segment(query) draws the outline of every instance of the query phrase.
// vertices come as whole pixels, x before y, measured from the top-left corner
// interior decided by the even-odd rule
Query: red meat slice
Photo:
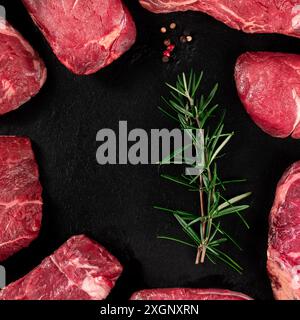
[[[0,260],[1,262],[28,245],[38,236],[41,224],[42,214],[42,199],[41,195],[42,189],[39,180],[39,176],[38,169],[31,146],[30,140],[26,138],[14,137],[0,137]]]
[[[284,174],[278,184],[274,202],[270,215],[270,222],[269,239],[267,269],[270,277],[275,298],[281,300],[300,300],[300,160],[291,166]]]
[[[251,33],[280,33],[296,37],[300,37],[300,2],[293,0],[282,1],[274,0],[140,0],[141,5],[152,12],[161,13],[191,10],[200,11],[208,14],[232,28]]]
[[[262,52],[255,53],[245,53],[238,58],[235,70],[235,76],[238,93],[244,105],[246,110],[255,123],[265,132],[275,137],[285,138],[292,134],[292,138],[300,139],[300,55],[280,53]]]
[[[45,0],[41,1],[31,0],[23,0],[24,5],[26,6],[31,16],[46,38],[59,60],[74,73],[82,75],[92,74],[114,61],[130,48],[135,41],[136,33],[135,26],[130,14],[120,0]]]
[[[193,289],[177,288],[175,289],[156,289],[144,290],[134,293],[130,300],[252,300],[251,298],[243,294],[227,290],[219,289]]]
[[[19,280],[9,285],[0,292],[0,300],[101,300],[106,298],[115,284],[122,271],[122,267],[118,260],[114,257],[100,245],[83,235],[79,235],[71,238],[56,251],[51,255],[43,260],[41,264],[28,274]]]
[[[0,101],[0,115],[2,115],[18,108],[29,100],[39,92],[45,81],[47,72],[44,63],[30,45],[7,21],[0,17]]]

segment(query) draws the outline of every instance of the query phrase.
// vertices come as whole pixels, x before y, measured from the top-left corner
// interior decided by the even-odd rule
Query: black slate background
[[[265,50],[300,53],[299,40],[279,35],[250,35],[230,29],[207,15],[192,12],[163,15],[155,15],[141,8],[137,1],[125,1],[135,19],[138,32],[137,42],[131,50],[110,66],[94,75],[86,77],[75,76],[59,63],[41,34],[34,25],[20,1],[4,0],[0,3],[6,7],[8,19],[30,42],[43,58],[48,68],[48,81],[38,96],[18,110],[0,118],[0,135],[23,135],[31,137],[39,166],[43,188],[44,208],[43,225],[40,236],[29,248],[22,251],[4,263],[10,283],[28,272],[72,235],[85,233],[105,246],[120,259],[125,269],[109,299],[113,301],[126,300],[137,289],[157,287],[217,287],[240,291],[262,300],[272,299],[272,293],[265,269],[266,258],[267,222],[277,182],[287,166],[300,158],[299,142],[291,139],[279,140],[264,134],[247,116],[237,96],[233,76],[234,63],[239,54],[249,50]],[[187,193],[185,189],[161,180],[157,166],[98,166],[95,157],[97,148],[96,133],[102,128],[118,129],[118,120],[127,120],[130,128],[172,128],[173,124],[157,110],[161,95],[168,94],[163,82],[172,82],[178,73],[191,69],[205,72],[203,91],[207,93],[215,82],[219,82],[220,90],[216,99],[227,111],[226,128],[237,132],[220,166],[225,178],[247,178],[248,182],[231,192],[253,191],[251,207],[246,216],[252,228],[248,232],[238,220],[227,220],[226,225],[245,250],[239,253],[232,247],[228,248],[245,268],[242,276],[224,266],[207,263],[203,266],[194,266],[195,251],[156,239],[157,234],[181,234],[180,229],[171,217],[156,212],[151,206],[157,204],[191,210],[198,205],[195,195]],[[161,62],[162,38],[159,28],[174,21],[178,24],[178,33],[189,31],[195,39],[190,45],[181,46],[176,50],[176,61],[165,65]]]

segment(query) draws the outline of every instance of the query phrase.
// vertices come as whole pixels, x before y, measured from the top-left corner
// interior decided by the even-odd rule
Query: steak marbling
[[[139,0],[142,6],[151,11],[157,13],[163,13],[177,11],[182,11],[191,10],[200,11],[208,14],[232,28],[251,33],[279,33],[296,37],[300,37],[300,3],[296,0]]]
[[[38,235],[40,229],[42,216],[42,199],[41,195],[42,189],[39,180],[39,176],[38,169],[31,146],[30,140],[26,138],[14,137],[0,137],[0,261],[3,261],[21,249],[28,246]]]
[[[30,45],[4,18],[0,17],[0,101],[0,115],[2,115],[16,109],[25,103],[38,93],[45,81],[47,72],[44,63]]]
[[[43,260],[41,264],[21,279],[9,285],[0,292],[0,300],[100,300],[105,299],[111,290],[122,271],[122,267],[116,258],[114,257],[100,245],[83,235],[79,235],[71,238],[56,251],[51,255]]]
[[[173,289],[156,289],[144,290],[137,292],[132,295],[131,300],[252,300],[251,298],[243,294],[227,290],[219,289],[194,289],[177,288]]]
[[[123,4],[120,0],[45,0],[41,1],[31,0],[22,0],[24,4],[27,8],[31,16],[46,38],[59,60],[68,68],[76,74],[91,74],[106,66],[118,58],[131,47],[135,40],[136,34],[135,26],[130,14]]]
[[[236,64],[235,75],[237,90],[246,110],[257,125],[265,132],[275,137],[285,138],[292,134],[292,138],[300,139],[300,55],[282,53],[260,52],[246,53],[240,56]]]
[[[274,202],[270,215],[270,223],[267,267],[271,282],[275,298],[281,300],[300,300],[300,160],[291,166],[284,174],[278,184]]]

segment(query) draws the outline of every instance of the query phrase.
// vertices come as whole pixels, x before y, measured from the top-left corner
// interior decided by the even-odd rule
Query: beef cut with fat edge
[[[235,76],[238,93],[244,105],[246,110],[255,123],[264,131],[272,136],[277,137],[284,138],[290,135],[294,138],[300,139],[300,55],[283,53],[261,52],[244,53],[238,58],[235,69]]]
[[[184,11],[189,10],[200,11],[208,14],[232,28],[251,33],[278,33],[296,37],[300,37],[300,2],[292,0],[280,1],[274,0],[139,0],[142,6],[151,11],[157,13],[164,13],[178,11]]]
[[[275,298],[281,300],[300,300],[300,160],[291,166],[284,174],[278,184],[274,202],[270,215],[270,221],[267,268],[271,281]]]
[[[246,295],[240,293],[222,289],[195,289],[177,288],[171,289],[154,289],[144,290],[137,292],[132,295],[131,300],[253,300]]]
[[[30,45],[4,18],[0,17],[0,116],[18,108],[37,94],[43,85],[46,79],[47,73],[45,65],[38,55]]]
[[[0,300],[101,300],[106,298],[115,284],[122,271],[122,267],[118,260],[105,249],[97,243],[83,235],[79,235],[71,238],[56,251],[51,255],[43,260],[41,264],[21,279],[9,285],[0,292]]]
[[[32,18],[44,35],[58,58],[66,67],[76,74],[85,75],[94,73],[106,66],[118,58],[132,46],[135,41],[136,33],[135,25],[128,10],[123,4],[121,0],[45,0],[41,1],[31,0],[22,0]]]
[[[40,230],[42,215],[42,196],[41,198],[42,189],[39,180],[39,176],[38,169],[31,146],[30,140],[26,138],[14,137],[0,137],[0,261],[3,261],[21,249],[28,246],[38,235]]]

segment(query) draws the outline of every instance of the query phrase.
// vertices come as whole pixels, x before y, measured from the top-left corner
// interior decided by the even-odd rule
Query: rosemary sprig
[[[184,74],[178,76],[175,86],[167,84],[170,89],[170,96],[168,100],[163,98],[167,108],[158,108],[167,116],[178,123],[181,129],[202,129],[204,134],[204,170],[199,171],[199,175],[195,176],[182,175],[178,177],[164,174],[162,178],[180,185],[199,194],[199,212],[195,213],[156,206],[155,208],[165,213],[172,214],[190,240],[184,240],[168,236],[162,236],[158,238],[176,242],[183,245],[196,248],[196,264],[204,263],[206,256],[213,264],[218,260],[223,262],[238,272],[242,272],[242,267],[220,248],[224,242],[230,242],[241,250],[237,242],[222,228],[221,219],[230,215],[237,215],[248,229],[248,224],[242,215],[249,206],[237,204],[251,195],[250,191],[227,200],[222,194],[229,184],[241,182],[245,180],[232,180],[222,181],[219,176],[217,162],[223,150],[233,136],[234,132],[224,133],[224,112],[214,130],[208,127],[208,122],[219,106],[212,103],[218,88],[217,83],[207,97],[199,93],[203,72],[197,76],[192,70],[188,77]],[[176,157],[183,154],[185,148],[180,148],[163,160],[161,164],[169,163],[172,158],[176,164]],[[196,148],[196,138],[192,136],[192,146]],[[183,163],[190,166],[190,161],[184,159]]]

